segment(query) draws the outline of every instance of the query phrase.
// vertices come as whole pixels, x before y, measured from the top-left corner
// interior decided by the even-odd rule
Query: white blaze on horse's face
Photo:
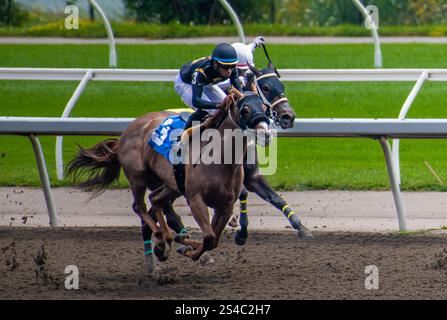
[[[262,121],[263,122],[258,123],[255,128],[256,132],[256,140],[258,144],[262,147],[269,145],[272,136],[272,132],[269,126],[266,122]]]

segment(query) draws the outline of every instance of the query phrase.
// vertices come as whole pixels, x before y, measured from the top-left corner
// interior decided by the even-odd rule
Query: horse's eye
[[[270,87],[268,85],[264,85],[263,87],[262,85],[262,90],[266,92],[270,92]]]

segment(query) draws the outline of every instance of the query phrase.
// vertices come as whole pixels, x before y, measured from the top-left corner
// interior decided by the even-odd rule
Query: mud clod
[[[431,268],[438,270],[447,270],[447,249],[445,248],[444,247],[443,251],[434,255],[434,260],[431,265]]]

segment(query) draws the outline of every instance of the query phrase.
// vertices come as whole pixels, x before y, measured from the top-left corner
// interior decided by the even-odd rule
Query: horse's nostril
[[[281,120],[288,121],[293,120],[293,117],[287,114],[285,114],[281,116]]]
[[[285,129],[293,127],[294,123],[294,121],[295,117],[289,114],[285,114],[280,117],[280,124],[283,129]]]

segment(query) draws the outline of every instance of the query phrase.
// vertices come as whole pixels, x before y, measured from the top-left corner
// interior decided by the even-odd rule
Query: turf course
[[[268,178],[276,188],[288,190],[329,189],[359,190],[388,189],[389,185],[385,163],[379,142],[362,139],[279,139],[278,173]],[[396,118],[401,107],[414,83],[286,83],[286,92],[300,118],[319,117]],[[137,117],[147,112],[173,107],[181,107],[182,103],[175,93],[171,83],[119,83],[91,82],[74,109],[72,116],[103,117]],[[104,45],[0,45],[0,67],[37,67],[108,68],[108,47]],[[0,81],[0,116],[60,116],[66,103],[77,86],[75,82],[17,81]],[[279,68],[372,68],[372,45],[269,45],[270,54]],[[429,172],[423,161],[428,161],[441,178],[447,179],[446,140],[406,140],[401,143],[402,189],[407,190],[447,190],[447,185],[439,183]],[[188,60],[209,54],[212,49],[212,45],[119,45],[118,50],[120,68],[178,68]],[[39,178],[30,142],[25,137],[0,136],[0,186],[40,186]],[[408,44],[400,45],[383,44],[384,68],[447,68],[445,56],[447,45]],[[446,118],[447,83],[426,83],[409,113],[410,118]],[[70,185],[69,181],[58,182],[56,178],[54,153],[55,137],[40,137],[53,186]],[[74,155],[77,143],[87,147],[99,141],[105,137],[66,137],[64,141],[64,158],[66,162]],[[260,50],[255,56],[255,61],[259,68],[267,63]],[[119,186],[127,186],[127,182],[122,178]]]

